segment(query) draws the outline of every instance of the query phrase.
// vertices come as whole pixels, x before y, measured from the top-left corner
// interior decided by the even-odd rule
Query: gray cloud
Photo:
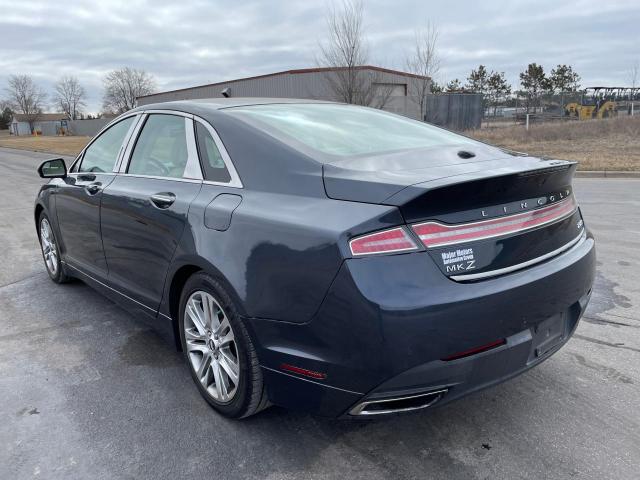
[[[127,65],[147,70],[156,77],[160,89],[171,89],[288,69],[313,66],[318,43],[323,38],[325,2],[302,2],[293,0],[268,2],[256,0],[230,1],[121,0],[53,2],[0,0],[0,30],[4,33],[0,46],[0,85],[10,73],[29,73],[48,91],[59,76],[70,74],[78,76],[89,92],[89,111],[98,111],[101,103],[102,77],[107,71]],[[629,66],[639,59],[640,3],[635,0],[559,2],[555,0],[538,0],[533,2],[491,1],[426,2],[419,0],[365,1],[366,23],[373,63],[401,69],[406,51],[410,48],[414,30],[429,21],[439,25],[444,63],[440,81],[466,77],[470,69],[483,62],[489,69],[504,71],[511,82],[517,84],[519,72],[530,62],[542,63],[548,70],[559,63],[571,63],[583,77],[583,84],[626,84]]]

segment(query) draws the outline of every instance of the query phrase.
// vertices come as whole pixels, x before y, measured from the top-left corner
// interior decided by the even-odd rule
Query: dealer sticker
[[[472,248],[462,248],[458,249],[440,253],[447,273],[452,273],[456,272],[472,270],[476,268],[475,263],[474,252]]]

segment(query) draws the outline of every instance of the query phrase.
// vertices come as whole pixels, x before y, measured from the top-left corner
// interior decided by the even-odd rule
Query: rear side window
[[[228,171],[223,158],[211,134],[206,127],[199,122],[195,122],[196,128],[196,133],[198,149],[206,180],[225,183],[230,182],[231,178],[229,171]]]
[[[81,172],[112,172],[118,157],[124,139],[136,116],[131,116],[115,124],[103,133],[86,149],[78,171]]]
[[[180,116],[161,114],[151,114],[147,119],[139,136],[133,151],[127,172],[133,174],[166,177],[181,178],[184,173],[188,158],[188,152],[186,139],[185,118]]]

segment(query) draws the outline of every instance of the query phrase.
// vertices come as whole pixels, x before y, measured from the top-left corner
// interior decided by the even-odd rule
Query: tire
[[[59,244],[47,215],[41,211],[38,222],[38,235],[41,247],[41,251],[47,272],[50,278],[56,283],[60,284],[70,282],[70,278],[66,273],[60,257]]]
[[[248,333],[231,298],[220,284],[212,277],[202,271],[190,276],[181,293],[179,315],[179,330],[182,349],[193,379],[200,393],[207,402],[222,415],[229,418],[244,418],[255,414],[268,406],[268,399],[255,349]]]

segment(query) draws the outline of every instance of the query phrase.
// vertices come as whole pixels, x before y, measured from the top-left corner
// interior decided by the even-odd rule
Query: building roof
[[[55,121],[66,120],[70,117],[63,113],[42,113],[37,116],[36,121],[40,122],[47,121]],[[13,120],[19,122],[28,122],[30,117],[29,115],[15,113],[13,116]]]
[[[224,81],[184,88],[171,90],[141,96],[137,98],[146,98],[164,94],[192,90],[192,89],[210,87],[248,80],[267,78],[282,75],[288,75],[342,71],[349,67],[319,67],[317,68],[295,69],[266,74]],[[369,70],[414,78],[429,78],[423,76],[397,70],[368,65],[354,67],[358,70]]]

